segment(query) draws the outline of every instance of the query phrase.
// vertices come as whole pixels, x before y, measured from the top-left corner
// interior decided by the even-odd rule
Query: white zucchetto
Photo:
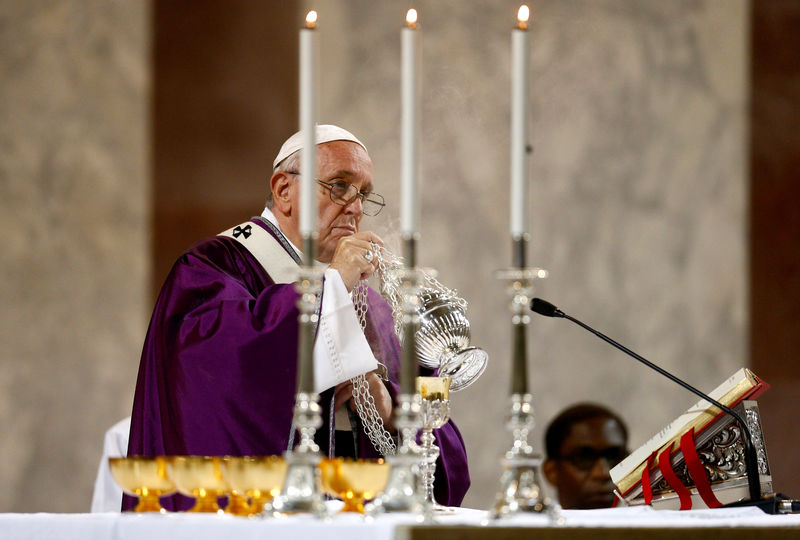
[[[339,140],[351,141],[359,145],[367,151],[366,146],[350,132],[338,126],[329,124],[316,125],[316,145]],[[302,132],[297,132],[290,137],[285,141],[273,162],[273,168],[277,167],[280,162],[295,152],[302,149]]]

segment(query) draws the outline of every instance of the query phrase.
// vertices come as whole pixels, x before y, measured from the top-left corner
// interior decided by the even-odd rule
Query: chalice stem
[[[133,512],[161,512],[163,509],[160,504],[159,498],[158,494],[149,493],[145,492],[140,495],[139,502]]]
[[[436,446],[432,428],[427,427],[422,429],[421,439],[423,451],[422,470],[422,480],[423,484],[424,498],[426,505],[437,506],[434,495],[434,486],[436,462],[440,452],[438,447]]]
[[[217,500],[217,493],[202,495],[197,496],[195,504],[188,512],[195,513],[217,513],[220,509]]]

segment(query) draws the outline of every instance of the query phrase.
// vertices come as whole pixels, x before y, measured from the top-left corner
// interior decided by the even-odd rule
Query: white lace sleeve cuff
[[[376,369],[377,363],[362,330],[349,294],[338,271],[330,268],[325,271],[320,319],[314,350],[314,370],[315,392],[321,392],[356,376]]]

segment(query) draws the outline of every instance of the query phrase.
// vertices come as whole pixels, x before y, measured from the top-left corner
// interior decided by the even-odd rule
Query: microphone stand
[[[742,417],[736,412],[682,380],[598,331],[590,327],[581,321],[565,313],[551,304],[539,298],[534,298],[530,309],[545,316],[565,318],[587,330],[608,343],[703,399],[708,401],[721,410],[730,415],[739,423],[745,436],[745,463],[747,471],[750,500],[744,503],[735,503],[735,505],[756,504],[762,501],[762,496],[759,475],[758,460],[750,429]]]

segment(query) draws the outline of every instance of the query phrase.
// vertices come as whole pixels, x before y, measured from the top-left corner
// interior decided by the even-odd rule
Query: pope
[[[260,215],[194,245],[178,258],[160,291],[144,343],[132,411],[128,455],[281,455],[297,441],[291,419],[297,385],[298,318],[297,293],[293,287],[302,256],[298,214],[301,137],[299,132],[286,140],[275,158],[264,211]],[[374,252],[384,243],[378,235],[361,227],[362,217],[376,215],[386,203],[374,190],[373,166],[365,145],[351,133],[332,124],[317,127],[317,259],[324,269],[318,328],[314,348],[314,383],[322,408],[323,425],[316,433],[316,442],[324,455],[369,458],[381,457],[386,447],[374,443],[365,432],[378,430],[388,441],[397,436],[391,414],[397,402],[400,350],[389,304],[362,282],[376,271],[379,259]],[[434,433],[441,451],[435,475],[435,498],[442,504],[459,506],[470,484],[465,447],[456,425],[451,421]],[[365,420],[357,413],[352,378],[364,374],[374,415]],[[192,501],[178,494],[161,502],[170,510],[188,509]],[[122,509],[131,509],[136,501],[125,496]]]

